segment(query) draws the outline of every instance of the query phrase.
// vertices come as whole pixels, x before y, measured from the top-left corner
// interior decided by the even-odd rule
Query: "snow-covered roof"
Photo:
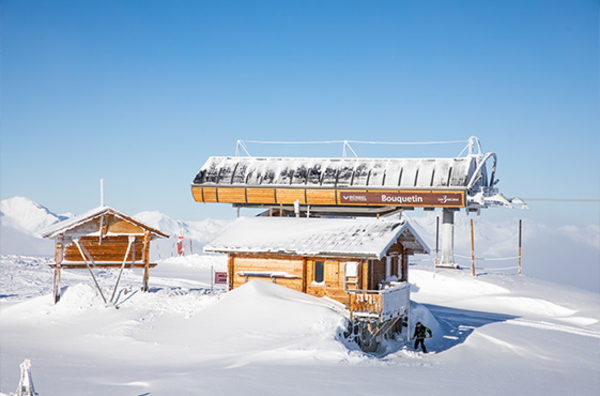
[[[196,176],[192,184],[196,186],[212,185],[225,186],[310,186],[315,187],[319,186],[341,188],[349,187],[400,188],[408,189],[415,188],[466,188],[472,175],[476,168],[476,161],[474,156],[455,158],[302,158],[280,157],[227,157],[213,156],[208,159]]]
[[[92,221],[102,216],[109,215],[115,216],[127,222],[145,230],[153,234],[154,236],[168,238],[168,236],[160,231],[146,225],[110,207],[105,206],[101,206],[79,215],[55,224],[43,230],[40,235],[45,238],[53,238],[61,234],[74,229]]]
[[[429,249],[407,221],[395,219],[338,219],[269,217],[240,217],[233,223],[217,238],[203,249],[207,252],[236,253],[264,253],[320,257],[352,257],[370,259],[381,259],[392,245],[399,240],[402,245],[414,253],[429,253]]]

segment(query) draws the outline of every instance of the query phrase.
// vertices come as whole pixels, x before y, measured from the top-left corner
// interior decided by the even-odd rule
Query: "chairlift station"
[[[210,157],[195,177],[191,187],[194,199],[199,202],[232,204],[238,208],[264,208],[262,215],[276,218],[239,218],[217,239],[204,248],[206,252],[228,253],[228,286],[230,290],[256,279],[268,280],[317,297],[329,297],[345,305],[349,310],[352,325],[345,336],[355,339],[364,351],[376,351],[383,339],[393,336],[405,340],[410,339],[410,289],[408,281],[409,255],[428,254],[430,249],[406,220],[385,218],[405,210],[440,208],[443,213],[441,266],[454,268],[454,213],[462,209],[472,213],[491,206],[525,207],[524,201],[517,199],[509,200],[497,192],[495,175],[497,158],[495,153],[483,153],[477,138],[471,137],[462,153],[456,158],[331,158],[245,157],[239,155],[243,142],[239,142],[235,157]],[[344,154],[349,143],[344,141]]]
[[[215,156],[208,159],[191,183],[192,195],[197,202],[216,203],[229,203],[238,208],[264,208],[282,215],[293,214],[295,202],[303,216],[319,217],[328,216],[352,217],[367,216],[388,216],[401,211],[422,208],[426,210],[442,209],[442,245],[440,266],[454,267],[453,244],[453,234],[454,212],[463,209],[469,212],[476,212],[493,206],[527,208],[521,199],[509,199],[498,193],[496,174],[497,155],[493,152],[483,153],[477,137],[470,137],[465,148],[456,158],[308,158],[239,156],[227,157]]]

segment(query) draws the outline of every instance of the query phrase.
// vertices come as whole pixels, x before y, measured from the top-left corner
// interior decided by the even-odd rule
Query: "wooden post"
[[[54,304],[58,303],[60,299],[60,287],[61,265],[60,263],[56,263],[55,267],[54,276],[53,292],[54,298]]]
[[[409,264],[408,255],[406,250],[403,245],[402,248],[402,277],[401,281],[408,282],[409,274]]]
[[[193,239],[189,238],[190,254],[193,254],[193,251],[192,240]]]
[[[470,222],[471,239],[472,255],[472,275],[474,278],[475,274],[475,263],[474,244],[474,239],[473,220],[471,217]]]
[[[521,275],[521,258],[522,238],[522,221],[520,218],[519,223],[519,231],[518,250],[518,274]]]
[[[308,269],[308,265],[307,258],[305,257],[303,257],[302,278],[302,292],[305,293],[307,292],[307,283]]]
[[[144,236],[143,243],[143,251],[148,253],[144,255],[143,260],[144,270],[143,285],[142,290],[145,292],[149,290],[149,283],[148,285],[149,277],[149,243],[151,238],[151,234],[147,231]]]
[[[54,279],[53,290],[54,302],[55,304],[59,302],[61,296],[60,293],[61,264],[63,259],[64,253],[64,241],[62,237],[55,245],[55,261],[56,267],[55,265]]]
[[[234,282],[234,256],[233,254],[229,254],[228,259],[228,287],[230,292],[233,288]]]
[[[280,211],[279,216],[282,217],[283,215],[283,205],[284,204],[280,203]]]

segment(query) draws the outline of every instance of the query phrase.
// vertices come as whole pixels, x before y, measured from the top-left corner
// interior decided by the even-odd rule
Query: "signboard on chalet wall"
[[[214,275],[215,275],[214,282],[216,284],[227,284],[227,272],[215,272]]]
[[[465,207],[465,196],[464,192],[433,191],[395,191],[389,192],[342,191],[338,191],[338,204],[343,205],[366,206],[372,205],[375,206],[394,206],[417,207]]]

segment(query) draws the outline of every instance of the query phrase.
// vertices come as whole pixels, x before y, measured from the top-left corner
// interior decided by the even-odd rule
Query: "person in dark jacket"
[[[425,337],[426,338],[430,338],[432,337],[432,333],[430,329],[425,326],[420,323],[422,322],[417,322],[415,328],[414,334],[412,338],[412,339],[416,339],[414,346],[414,350],[418,350],[419,343],[420,344],[424,353],[428,353],[427,352],[424,342]],[[429,334],[429,337],[426,336],[426,334]]]

